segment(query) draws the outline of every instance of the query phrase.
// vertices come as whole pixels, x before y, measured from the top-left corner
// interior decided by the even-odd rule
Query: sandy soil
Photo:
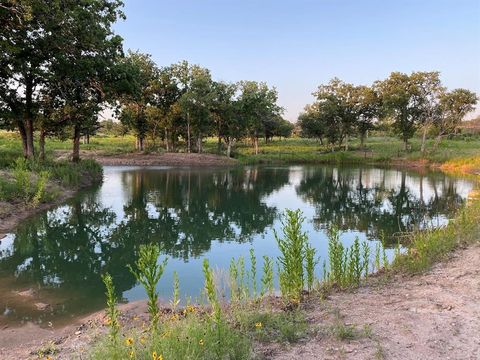
[[[267,359],[283,360],[300,359],[304,360],[329,359],[420,359],[425,359],[480,360],[480,267],[480,244],[456,251],[447,262],[438,264],[427,274],[410,277],[397,276],[386,283],[385,277],[379,276],[371,280],[369,284],[351,293],[343,292],[334,293],[324,300],[313,300],[307,305],[307,314],[315,335],[292,347],[276,345],[259,346],[258,351]],[[38,351],[50,347],[56,348],[55,359],[72,359],[87,351],[91,342],[106,331],[104,313],[100,312],[76,321],[63,329],[43,328],[30,324],[17,328],[0,328],[0,352],[2,359],[21,359],[36,358]],[[139,326],[147,319],[145,302],[137,302],[121,306],[123,323]],[[348,326],[354,329],[352,338],[343,340],[331,329]]]
[[[476,360],[480,359],[480,267],[480,245],[457,251],[448,262],[437,264],[428,274],[411,277],[399,277],[386,284],[376,283],[351,293],[339,293],[331,295],[322,305],[313,307],[309,312],[311,324],[318,327],[317,335],[306,342],[283,351],[277,351],[271,358],[276,360],[297,359],[307,360],[314,359],[422,359],[449,359]],[[335,336],[331,326],[338,322],[343,325],[352,326],[356,329],[354,339],[342,340]]]

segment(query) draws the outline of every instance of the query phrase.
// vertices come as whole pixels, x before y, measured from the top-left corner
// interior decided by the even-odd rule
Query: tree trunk
[[[39,156],[40,160],[45,160],[45,131],[43,128],[40,130],[39,143]]]
[[[428,127],[426,126],[424,126],[423,131],[421,147],[421,153],[424,154],[426,149],[426,140]]]
[[[168,130],[166,126],[164,130],[165,134],[165,144],[166,152],[169,152],[170,151],[169,147]]]
[[[408,139],[406,138],[403,139],[404,145],[404,151],[408,151]]]
[[[23,154],[26,159],[28,156],[28,152],[27,139],[25,127],[23,122],[22,121],[18,121],[18,126],[22,141]]]
[[[143,136],[137,136],[136,141],[136,150],[139,152],[143,152],[144,150],[144,148],[145,140]]]
[[[218,134],[217,149],[217,151],[220,155],[221,151],[222,145],[220,134]]]
[[[26,138],[26,158],[33,158],[35,154],[34,147],[33,124],[32,109],[33,83],[31,77],[27,75],[26,79],[25,98],[25,105],[26,103],[24,126]]]
[[[363,131],[360,135],[361,144],[361,148],[364,149],[365,147],[365,141],[366,133],[364,132]]]
[[[229,136],[227,143],[227,152],[226,154],[229,159],[231,157],[232,141],[232,140]]]
[[[259,151],[258,142],[258,136],[254,136],[256,137],[253,139],[255,150],[255,155],[258,155]]]
[[[198,153],[202,153],[202,136],[200,133],[197,138],[197,151]]]
[[[80,130],[79,126],[75,125],[74,128],[73,143],[72,162],[79,162],[80,160]]]
[[[348,151],[349,147],[349,134],[346,134],[345,139],[345,151]]]
[[[35,154],[34,147],[33,123],[33,121],[30,117],[25,120],[26,144],[27,146],[27,158],[33,158]]]
[[[187,115],[187,153],[191,153],[191,137],[190,126],[190,122],[188,114]]]

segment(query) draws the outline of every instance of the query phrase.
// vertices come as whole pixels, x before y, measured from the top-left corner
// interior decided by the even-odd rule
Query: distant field
[[[463,159],[474,159],[480,157],[480,138],[468,137],[442,141],[436,151],[431,151],[433,140],[429,140],[426,154],[422,155],[420,151],[420,139],[414,137],[411,141],[411,150],[407,152],[403,151],[403,144],[398,138],[376,136],[368,138],[365,149],[361,149],[359,141],[355,138],[351,143],[349,151],[338,150],[333,152],[316,140],[299,138],[281,139],[275,139],[267,143],[260,141],[259,155],[255,155],[253,147],[246,143],[237,143],[232,155],[244,164],[305,163],[314,163],[327,162],[331,163],[354,162],[389,162],[399,160],[407,160],[412,161],[424,159],[430,162],[441,163]],[[135,151],[135,138],[131,134],[122,137],[106,136],[91,136],[89,144],[81,144],[81,150],[96,152],[103,155],[123,154]],[[8,167],[17,157],[21,156],[21,145],[19,136],[15,133],[0,131],[0,167]],[[52,156],[55,150],[63,150],[68,151],[72,148],[70,140],[62,141],[55,139],[48,139],[46,145],[47,156]],[[204,151],[210,153],[217,153],[217,138],[210,138],[205,141]],[[163,152],[160,141],[155,147],[150,146],[149,150]],[[184,151],[184,146],[180,143],[178,151]]]

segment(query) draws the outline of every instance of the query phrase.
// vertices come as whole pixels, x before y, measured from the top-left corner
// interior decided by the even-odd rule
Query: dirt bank
[[[213,154],[181,153],[152,153],[148,154],[140,153],[125,153],[113,155],[106,155],[100,152],[88,151],[81,151],[81,157],[93,159],[103,165],[134,166],[164,166],[187,167],[206,167],[229,166],[238,164],[237,160]],[[61,151],[57,151],[56,156],[60,158],[68,158],[70,152]]]
[[[476,360],[480,359],[480,268],[480,246],[476,245],[453,253],[449,261],[438,264],[425,275],[409,277],[399,276],[387,284],[378,283],[363,287],[352,293],[339,293],[331,295],[323,304],[312,306],[309,313],[311,324],[318,327],[318,334],[312,339],[283,351],[278,351],[270,358],[278,360],[300,359],[304,360],[323,359],[423,359],[449,359]],[[345,325],[355,327],[351,339],[341,339],[337,331]]]
[[[284,360],[299,359],[305,360],[330,359],[422,359],[476,360],[480,358],[480,310],[480,244],[454,252],[448,261],[438,264],[425,275],[411,276],[398,275],[386,283],[382,275],[372,279],[369,284],[350,293],[344,292],[333,293],[325,300],[314,299],[307,304],[307,314],[312,327],[316,332],[313,337],[291,347],[278,345],[259,346],[258,350],[268,359]],[[31,324],[18,328],[0,328],[0,351],[3,359],[21,359],[36,358],[39,350],[55,349],[54,359],[71,359],[88,351],[89,346],[98,336],[106,331],[104,313],[98,312],[62,329],[43,329]],[[139,327],[147,317],[144,301],[121,306],[123,323]],[[351,328],[342,335],[340,329]]]

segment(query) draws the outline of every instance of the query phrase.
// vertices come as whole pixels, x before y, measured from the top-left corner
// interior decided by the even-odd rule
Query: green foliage
[[[31,206],[36,208],[39,204],[44,198],[46,193],[46,187],[50,174],[48,171],[40,171],[38,180],[36,184],[36,188],[32,199],[31,202]]]
[[[319,258],[316,258],[316,250],[312,247],[308,244],[305,250],[305,262],[306,278],[307,288],[309,292],[313,289],[313,285],[315,278],[315,268],[318,264],[320,260]]]
[[[282,224],[283,239],[279,237],[275,230],[274,234],[281,253],[277,260],[278,261],[280,289],[285,300],[294,303],[298,303],[302,297],[302,293],[305,288],[306,274],[309,270],[313,280],[313,271],[315,252],[309,245],[307,234],[302,232],[301,227],[304,219],[300,210],[293,211],[291,210],[286,210]],[[312,268],[305,270],[305,263],[308,257],[310,262],[306,264]]]
[[[453,219],[444,227],[438,229],[419,231],[412,234],[410,242],[407,247],[407,252],[395,258],[392,265],[393,269],[413,273],[418,273],[429,269],[434,263],[447,257],[449,253],[459,246],[474,243],[480,241],[480,202],[477,198],[468,206],[458,212],[457,216]]]
[[[118,335],[120,328],[119,322],[118,320],[119,312],[117,308],[117,298],[115,293],[115,289],[111,275],[107,273],[101,277],[106,288],[107,306],[107,313],[108,321],[110,332],[110,336],[114,347],[118,346]]]
[[[304,313],[299,310],[275,312],[269,311],[246,310],[238,314],[237,320],[243,333],[251,333],[255,339],[264,342],[280,342],[295,343],[308,335],[308,324]]]
[[[261,294],[262,296],[266,294],[270,294],[273,292],[274,288],[274,275],[273,260],[269,257],[264,255],[263,258],[263,272],[261,280],[262,285]]]
[[[250,256],[250,260],[251,264],[250,277],[252,284],[253,298],[255,299],[257,295],[257,265],[256,258],[254,253],[254,249],[253,248],[249,250]]]
[[[177,307],[180,302],[179,294],[180,288],[178,273],[175,270],[173,273],[173,298],[171,303],[172,307],[174,313],[175,312]]]
[[[158,294],[156,287],[163,273],[168,261],[168,258],[164,258],[163,262],[157,263],[160,256],[160,249],[158,245],[154,244],[149,245],[141,245],[140,248],[139,257],[135,265],[135,270],[132,266],[128,265],[129,269],[139,283],[145,288],[148,298],[148,311],[150,315],[151,325],[152,331],[156,331],[158,327],[159,314],[158,303]]]
[[[349,248],[345,248],[340,240],[339,231],[335,228],[331,228],[329,234],[328,252],[330,265],[330,271],[328,274],[327,281],[335,284],[340,287],[344,287],[359,286],[362,278],[368,279],[370,260],[370,252],[369,245],[365,242],[361,244],[358,238],[355,238],[353,245]],[[381,249],[385,253],[383,246],[377,244],[376,253],[376,270],[380,270],[380,255]]]

